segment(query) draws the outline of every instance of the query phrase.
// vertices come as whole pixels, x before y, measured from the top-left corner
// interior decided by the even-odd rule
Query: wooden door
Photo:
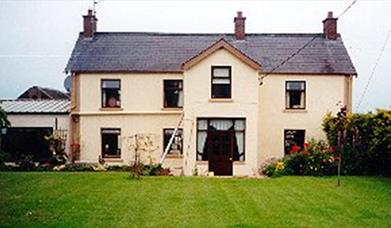
[[[209,166],[209,171],[213,171],[215,175],[221,176],[228,175],[232,175],[233,163],[232,159],[233,145],[233,135],[234,137],[233,131],[208,131],[208,145],[207,143]]]

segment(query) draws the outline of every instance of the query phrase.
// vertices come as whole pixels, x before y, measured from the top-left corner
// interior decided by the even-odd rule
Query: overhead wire
[[[384,53],[389,39],[391,35],[391,27],[387,34],[381,49],[379,54],[373,67],[371,71],[371,73],[365,86],[362,94],[360,97],[358,104],[357,102],[356,111],[357,111],[362,103],[368,90],[370,83],[371,82],[373,78],[377,68]]]

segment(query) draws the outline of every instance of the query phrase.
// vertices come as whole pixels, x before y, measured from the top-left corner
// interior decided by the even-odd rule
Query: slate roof
[[[65,70],[74,72],[182,72],[181,65],[210,46],[220,39],[224,39],[247,56],[261,64],[263,72],[268,72],[303,46],[316,35],[315,40],[297,55],[275,71],[277,73],[310,73],[355,75],[356,71],[340,36],[335,40],[324,39],[323,34],[246,34],[246,40],[236,40],[233,34],[183,34],[169,33],[105,32],[97,32],[92,39],[86,39],[80,34]]]
[[[69,113],[70,107],[70,100],[37,100],[27,99],[25,100],[0,100],[0,106],[6,113],[11,114],[65,114]]]

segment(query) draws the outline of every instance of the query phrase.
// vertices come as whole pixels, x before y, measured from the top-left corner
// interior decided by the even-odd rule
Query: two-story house
[[[173,170],[179,169],[186,175],[212,173],[216,175],[256,175],[262,163],[271,157],[282,157],[295,144],[301,146],[307,138],[325,138],[321,125],[326,112],[336,113],[340,108],[339,104],[346,105],[350,110],[352,102],[352,79],[356,72],[337,30],[337,20],[330,12],[323,22],[324,33],[298,34],[250,34],[245,32],[245,19],[240,11],[234,19],[234,32],[227,34],[198,34],[131,32],[96,32],[96,16],[90,10],[84,18],[84,30],[79,36],[66,69],[72,77],[71,102],[71,137],[74,160],[84,162],[97,162],[100,158],[109,164],[128,163],[133,160],[127,139],[138,134],[148,134],[154,146],[152,157],[155,162],[159,161],[167,145],[168,154],[163,164]]]

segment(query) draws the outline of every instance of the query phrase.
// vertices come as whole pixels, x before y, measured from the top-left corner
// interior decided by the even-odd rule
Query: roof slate
[[[69,113],[70,107],[70,100],[37,100],[27,99],[25,100],[0,100],[0,106],[6,113],[11,114],[42,114],[49,113],[51,114],[56,113],[61,114],[65,114]]]
[[[233,34],[186,34],[164,33],[146,33],[126,32],[122,33],[114,32],[100,32],[95,34],[93,39],[86,39],[80,34],[65,70],[74,72],[181,72],[182,64],[222,38],[242,52],[262,65],[262,72],[268,72],[302,47],[315,36],[315,40],[297,55],[273,72],[280,73],[303,73],[326,74],[339,74],[356,75],[356,71],[340,36],[335,40],[326,40],[322,34],[246,34],[246,40],[236,40]]]

